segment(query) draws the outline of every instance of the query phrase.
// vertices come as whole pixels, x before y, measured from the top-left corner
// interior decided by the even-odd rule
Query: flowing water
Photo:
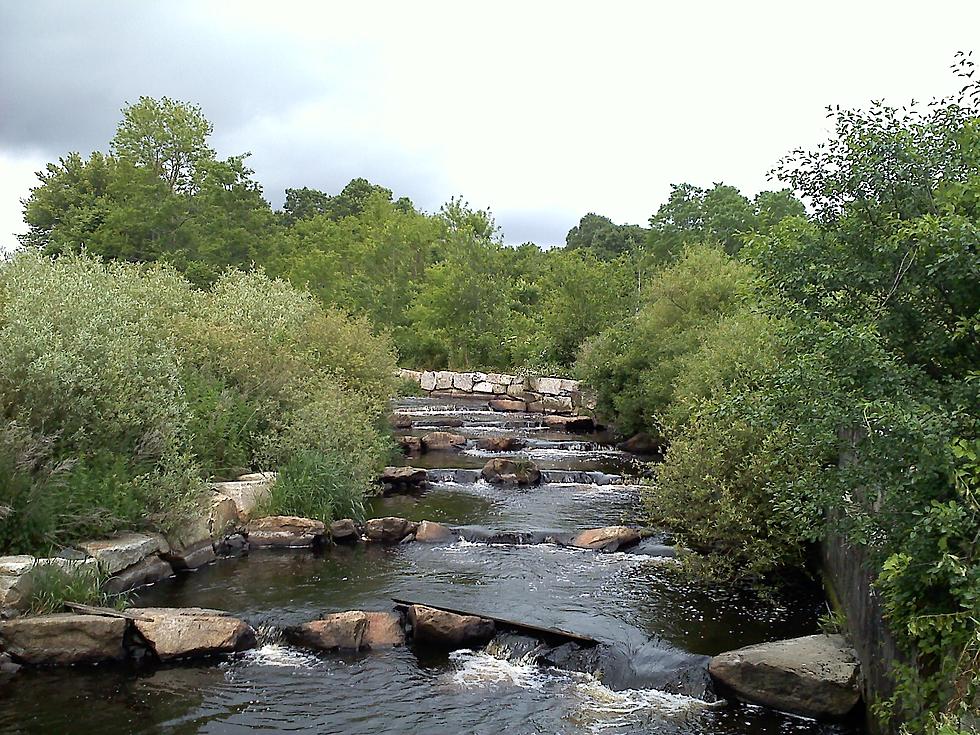
[[[854,724],[825,724],[715,697],[705,671],[708,655],[744,645],[815,632],[823,603],[818,586],[802,582],[762,597],[749,590],[693,582],[678,573],[674,559],[637,553],[595,553],[545,544],[485,543],[461,540],[441,545],[359,546],[271,552],[224,560],[144,589],[135,597],[138,605],[216,607],[244,618],[260,631],[260,648],[221,659],[152,667],[103,667],[21,672],[0,689],[0,733],[443,733],[546,734],[623,733],[751,735],[771,734],[850,735],[860,732]],[[395,410],[411,415],[415,426],[406,433],[423,434],[431,427],[476,437],[516,435],[526,444],[521,451],[497,454],[475,450],[427,454],[410,463],[431,468],[437,480],[425,494],[374,499],[368,515],[395,515],[470,527],[467,538],[530,532],[564,533],[599,526],[638,522],[640,503],[635,483],[644,465],[613,448],[605,435],[575,436],[542,428],[540,416],[493,413],[478,401],[410,398],[399,401]],[[601,641],[595,650],[557,654],[549,667],[530,652],[537,643],[517,634],[502,634],[483,650],[443,654],[407,647],[349,655],[312,653],[283,644],[276,631],[334,611],[391,609],[394,596],[572,631]],[[545,471],[545,483],[535,488],[492,487],[475,477],[489,455],[528,457]],[[463,427],[443,426],[461,420]]]

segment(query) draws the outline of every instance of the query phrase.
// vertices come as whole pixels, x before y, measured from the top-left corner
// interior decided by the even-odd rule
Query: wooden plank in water
[[[513,620],[485,613],[457,609],[427,602],[412,601],[396,598],[391,598],[397,605],[403,607],[414,605],[419,605],[459,615],[470,615],[491,620],[500,625],[520,631],[526,631],[532,635],[566,639],[587,646],[594,646],[600,644],[596,639],[556,628],[540,626]]]

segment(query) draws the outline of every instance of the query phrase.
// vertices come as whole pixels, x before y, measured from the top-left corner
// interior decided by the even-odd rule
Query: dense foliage
[[[51,258],[29,250],[0,265],[0,408],[4,422],[0,430],[0,548],[7,552],[32,551],[124,527],[168,528],[195,511],[206,479],[311,460],[322,468],[317,492],[329,493],[332,511],[350,512],[376,472],[387,447],[376,427],[392,388],[393,356],[387,340],[372,335],[367,323],[321,307],[313,298],[263,274],[228,271],[208,291],[199,291],[169,266],[139,266],[117,262],[103,263],[86,256]],[[313,493],[286,501],[278,511],[300,513],[327,502]]]
[[[600,405],[628,429],[664,432],[672,444],[647,495],[651,517],[678,530],[714,573],[756,577],[802,561],[804,544],[833,536],[859,545],[870,554],[888,624],[909,660],[894,671],[895,692],[875,709],[915,733],[927,729],[953,732],[975,703],[980,680],[980,511],[977,496],[977,428],[980,301],[980,160],[979,85],[970,81],[960,97],[899,110],[878,102],[868,110],[832,111],[836,134],[817,150],[792,152],[774,172],[812,205],[812,218],[772,200],[773,209],[789,215],[764,228],[743,224],[763,210],[733,205],[728,192],[680,188],[651,223],[654,231],[687,230],[692,236],[672,236],[680,255],[664,252],[638,315],[588,341],[579,369],[600,391]]]

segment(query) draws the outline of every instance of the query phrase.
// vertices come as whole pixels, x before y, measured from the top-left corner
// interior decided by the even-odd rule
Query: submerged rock
[[[408,429],[412,427],[413,423],[412,417],[405,414],[396,413],[389,416],[389,423],[392,428],[399,429]]]
[[[370,540],[379,542],[397,544],[407,537],[415,533],[419,524],[400,517],[382,517],[368,520],[365,524],[365,533]]]
[[[858,678],[859,666],[853,651],[840,635],[814,635],[745,647],[715,656],[708,665],[710,674],[746,700],[794,713],[815,718],[842,717],[852,710],[860,698]]]
[[[134,622],[136,629],[161,661],[186,657],[229,653],[254,647],[256,643],[256,632],[245,622],[222,611],[198,608],[139,608],[132,611],[138,615]]]
[[[461,435],[442,431],[436,431],[425,434],[421,439],[422,444],[425,450],[440,450],[457,448],[465,446],[467,442],[466,437]]]
[[[127,625],[123,618],[94,615],[79,615],[68,613],[57,613],[43,616],[19,618],[0,623],[0,644],[17,662],[34,665],[62,665],[90,663],[123,659],[125,655],[123,641]]]
[[[408,616],[413,628],[414,640],[447,648],[460,648],[484,643],[494,636],[495,625],[492,620],[470,615],[459,615],[421,605],[409,605]]]
[[[143,560],[110,577],[103,585],[105,591],[112,594],[116,594],[126,591],[170,577],[174,572],[170,564],[158,556],[154,555]]]
[[[543,424],[548,427],[567,432],[588,433],[594,431],[596,428],[594,420],[589,416],[568,416],[550,415],[543,418]]]
[[[636,544],[640,539],[640,533],[634,529],[623,526],[613,526],[587,530],[580,533],[571,541],[571,545],[580,548],[611,552]]]
[[[487,462],[481,472],[482,478],[488,482],[495,484],[535,485],[541,481],[541,472],[534,463],[527,461],[518,461],[496,458]]]
[[[624,451],[636,454],[645,455],[651,455],[663,453],[665,446],[665,442],[662,438],[653,436],[643,432],[641,432],[618,444],[618,448]]]
[[[320,542],[325,534],[325,524],[318,520],[292,516],[269,516],[251,521],[247,527],[248,539],[250,548],[289,548],[308,547]]]
[[[424,520],[419,525],[415,535],[415,540],[421,543],[437,543],[448,540],[452,537],[452,531],[447,527],[439,523]]]

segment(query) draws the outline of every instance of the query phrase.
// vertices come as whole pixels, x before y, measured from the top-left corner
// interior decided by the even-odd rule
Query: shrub
[[[298,453],[318,455],[317,466],[332,468],[330,478],[319,475],[324,499],[310,498],[306,506],[333,513],[334,497],[356,498],[366,490],[387,449],[381,434],[382,419],[394,387],[395,364],[390,339],[372,333],[366,321],[321,308],[313,298],[261,273],[226,272],[209,291],[196,290],[170,267],[98,262],[83,255],[50,259],[27,251],[0,265],[0,408],[8,422],[0,438],[0,505],[8,509],[0,518],[0,551],[34,551],[123,528],[172,528],[198,509],[208,479],[250,468],[275,469]]]

